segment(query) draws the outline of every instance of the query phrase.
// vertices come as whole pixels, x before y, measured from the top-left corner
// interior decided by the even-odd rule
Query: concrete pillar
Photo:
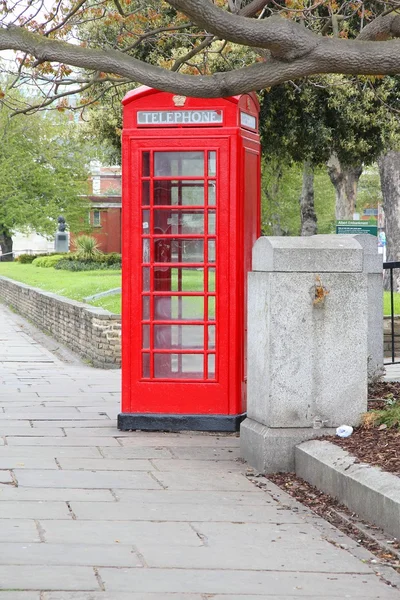
[[[383,255],[378,253],[378,246],[377,239],[374,235],[359,234],[351,236],[358,241],[364,249],[363,270],[367,275],[368,299],[368,381],[372,382],[384,375],[384,358],[383,317]]]
[[[253,250],[253,270],[249,275],[248,306],[248,367],[247,371],[248,403],[247,417],[241,427],[241,455],[254,467],[261,472],[289,471],[294,469],[294,447],[302,441],[332,432],[341,424],[358,425],[361,415],[367,409],[368,305],[368,275],[365,268],[363,247],[355,237],[347,235],[296,237],[262,237],[256,243]]]

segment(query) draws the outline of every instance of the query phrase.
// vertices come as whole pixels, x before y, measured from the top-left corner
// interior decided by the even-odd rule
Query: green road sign
[[[370,234],[376,236],[378,235],[378,229],[376,220],[371,221],[361,220],[354,221],[352,220],[337,220],[336,223],[336,234]]]

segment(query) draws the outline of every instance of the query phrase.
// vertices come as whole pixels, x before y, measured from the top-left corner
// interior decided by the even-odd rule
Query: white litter
[[[336,429],[336,435],[343,438],[349,437],[353,432],[353,427],[345,425],[342,425]]]

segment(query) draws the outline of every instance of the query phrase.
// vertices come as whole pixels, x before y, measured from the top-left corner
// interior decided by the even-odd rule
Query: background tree
[[[327,76],[281,85],[261,93],[261,107],[260,124],[264,154],[267,160],[278,157],[284,162],[296,162],[316,166],[328,165],[328,171],[336,193],[336,219],[351,219],[356,208],[357,185],[364,165],[372,164],[384,152],[396,144],[399,136],[399,122],[396,109],[392,110],[397,100],[398,78],[387,77],[374,80],[367,78],[351,78],[340,76]],[[305,204],[306,197],[303,193],[303,208],[306,212],[309,232],[314,231],[309,222],[314,221],[312,206]],[[312,197],[310,184],[303,189],[309,190],[308,197]],[[307,179],[305,170],[305,184]]]
[[[15,231],[33,231],[46,235],[54,234],[57,227],[57,217],[62,213],[72,231],[78,231],[85,227],[89,207],[88,200],[81,195],[88,192],[88,172],[85,166],[88,155],[87,150],[79,141],[74,123],[64,115],[38,113],[28,118],[21,116],[10,119],[8,110],[3,106],[0,112],[0,245],[3,254],[12,252],[12,236]],[[12,259],[12,253],[7,259]]]

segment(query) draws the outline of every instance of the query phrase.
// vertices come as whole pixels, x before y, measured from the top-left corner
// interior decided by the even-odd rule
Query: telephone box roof
[[[159,93],[168,93],[157,89],[142,85],[128,92],[123,99],[122,102],[123,105],[127,105],[133,100]],[[227,97],[223,99],[237,104],[238,104],[242,96],[246,95],[250,95],[258,108],[259,108],[259,103],[255,92],[249,92],[248,94],[244,94]]]

